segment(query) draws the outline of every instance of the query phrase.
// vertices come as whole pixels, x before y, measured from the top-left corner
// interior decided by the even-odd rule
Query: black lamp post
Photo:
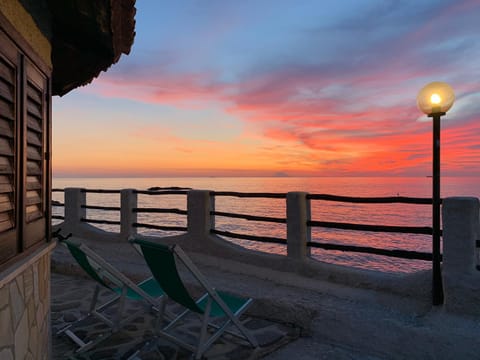
[[[453,104],[455,97],[453,90],[448,84],[440,82],[432,82],[421,89],[417,97],[417,105],[420,110],[433,119],[433,149],[432,194],[432,268],[433,277],[432,298],[434,306],[443,304],[443,291],[441,271],[440,232],[440,204],[441,200],[440,195],[440,119],[450,109]]]

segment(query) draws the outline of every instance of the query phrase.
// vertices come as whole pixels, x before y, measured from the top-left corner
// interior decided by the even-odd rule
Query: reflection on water
[[[363,197],[384,197],[388,196],[431,197],[431,178],[344,178],[159,178],[155,179],[137,178],[97,178],[93,179],[69,178],[56,178],[53,182],[54,188],[79,187],[94,189],[114,189],[135,188],[141,190],[154,186],[177,186],[220,191],[255,192],[274,192],[305,191],[311,193]],[[352,204],[313,200],[311,204],[312,220],[366,224],[408,226],[431,226],[431,205],[389,204]],[[350,231],[320,228],[312,228],[312,241],[392,249],[400,249],[427,252],[431,250],[431,236]],[[397,259],[374,255],[316,249],[312,249],[312,257],[322,261],[368,269],[392,272],[411,272],[430,268],[429,262]],[[284,218],[286,213],[286,205],[284,199],[239,198],[217,197],[215,206],[217,211]],[[286,238],[286,225],[244,220],[217,216],[215,220],[216,228],[220,230],[260,236]],[[480,197],[480,182],[475,178],[443,178],[441,196],[471,196]],[[186,209],[186,195],[149,196],[140,194],[138,198],[138,207]],[[150,224],[187,227],[185,215],[138,213],[138,222]],[[260,243],[246,240],[226,239],[245,247],[271,253],[286,254],[286,247],[282,245]],[[116,194],[105,194],[87,193],[87,205],[120,206],[120,196]],[[87,209],[87,218],[119,221],[119,213]],[[172,235],[172,232],[146,229],[138,229],[141,234],[163,236]],[[105,230],[119,232],[119,226],[111,225],[97,225]],[[63,193],[53,192],[52,199],[63,202]],[[54,207],[53,214],[63,215],[63,208]]]

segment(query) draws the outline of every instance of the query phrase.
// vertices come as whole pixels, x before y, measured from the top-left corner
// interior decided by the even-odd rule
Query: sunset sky
[[[431,173],[432,123],[416,109],[416,95],[423,86],[432,81],[446,81],[454,88],[457,100],[442,122],[442,175],[480,175],[480,0],[313,0],[309,1],[287,0],[137,0],[136,37],[131,53],[86,87],[80,88],[53,102],[53,176],[251,176],[424,176]]]

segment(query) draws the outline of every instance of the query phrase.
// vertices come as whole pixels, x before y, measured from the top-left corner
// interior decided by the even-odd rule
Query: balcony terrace
[[[443,257],[442,272],[445,303],[439,307],[431,304],[431,271],[423,271],[410,274],[390,274],[323,263],[310,258],[307,251],[309,214],[306,193],[288,193],[287,198],[287,255],[261,253],[243,248],[223,239],[212,231],[214,209],[209,191],[187,191],[187,226],[181,234],[152,240],[168,243],[180,243],[211,282],[216,285],[256,299],[248,315],[253,317],[299,330],[300,338],[265,356],[275,360],[295,358],[308,359],[328,358],[383,359],[424,358],[444,359],[477,357],[477,334],[480,329],[480,274],[477,270],[476,245],[479,233],[479,203],[477,198],[448,198],[443,200]],[[116,267],[134,279],[146,276],[149,272],[142,258],[133,251],[127,239],[136,233],[137,207],[135,190],[121,190],[120,233],[105,232],[86,222],[86,207],[85,189],[65,189],[65,213],[63,223],[56,225],[66,233],[71,233],[110,261]],[[74,265],[63,247],[58,246],[53,255],[52,261],[54,273],[78,274],[79,269]]]

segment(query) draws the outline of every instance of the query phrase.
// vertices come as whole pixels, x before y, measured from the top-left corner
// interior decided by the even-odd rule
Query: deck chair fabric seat
[[[212,344],[225,332],[244,339],[254,348],[258,347],[257,341],[241,323],[239,318],[252,303],[252,299],[233,295],[213,288],[179,245],[168,246],[133,237],[130,241],[135,246],[140,247],[146,262],[153,275],[169,298],[187,309],[165,326],[158,329],[159,334],[173,341],[194,353],[196,359],[200,359]],[[188,343],[176,336],[170,331],[176,323],[190,312],[200,315],[202,322],[197,344]],[[200,299],[194,300],[186,288],[177,270],[176,260],[178,258],[206,292]],[[216,317],[225,317],[223,324],[212,325],[209,320]],[[207,330],[209,326],[214,328],[214,332],[207,337]],[[232,326],[236,328],[236,332],[226,330]]]
[[[140,289],[154,299],[164,296],[165,294],[163,290],[155,279],[151,277],[135,285]],[[143,296],[133,289],[128,286],[125,294],[128,299],[135,300],[144,300]],[[110,288],[119,295],[121,295],[123,291],[123,288],[119,287]]]
[[[247,302],[248,304],[251,302],[250,299],[246,299],[231,295],[231,294],[217,290],[218,295],[231,311],[234,314],[240,310],[244,307]],[[211,305],[210,314],[211,317],[229,316],[225,312],[219,305],[216,301],[213,301]],[[197,306],[205,313],[208,302],[208,297],[203,297],[198,301]]]
[[[126,316],[124,312],[125,299],[129,299],[138,301],[142,301],[147,304],[150,309],[156,310],[159,316],[164,316],[165,298],[165,294],[159,283],[152,276],[139,283],[135,283],[84,244],[73,241],[60,238],[60,242],[67,247],[71,254],[80,266],[92,279],[96,281],[96,285],[90,305],[89,313],[86,316],[58,331],[57,334],[65,334],[79,346],[76,352],[81,352],[86,351],[116,332],[140,315],[139,312]],[[96,318],[108,326],[108,331],[96,340],[86,341],[79,337],[73,330],[76,324],[91,316]],[[99,292],[102,287],[108,289],[115,295],[103,304],[98,304],[99,298]],[[108,315],[106,313],[117,303],[117,307],[113,313]]]

